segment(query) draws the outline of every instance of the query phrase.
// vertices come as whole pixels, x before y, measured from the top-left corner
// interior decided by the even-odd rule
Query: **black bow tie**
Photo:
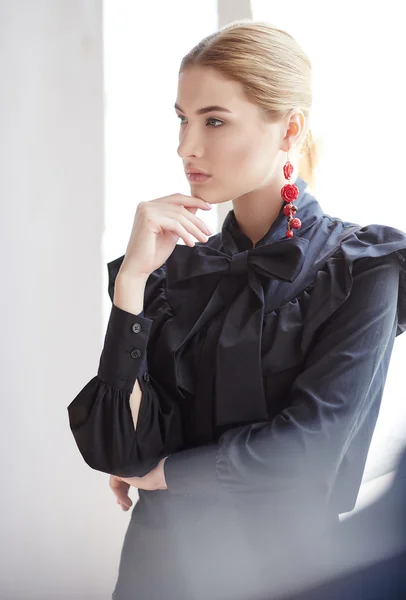
[[[264,292],[258,275],[285,281],[293,282],[302,270],[308,243],[307,239],[297,236],[290,239],[285,239],[231,255],[205,245],[191,248],[179,245],[175,250],[176,256],[167,260],[168,299],[181,321],[180,336],[177,340],[174,359],[178,386],[190,391],[195,391],[196,383],[181,359],[190,338],[200,330],[221,311],[227,311],[221,326],[214,334],[219,337],[204,344],[198,370],[206,371],[206,376],[199,378],[204,382],[210,379],[215,370],[214,382],[216,398],[215,425],[235,424],[267,419],[266,401],[262,382],[261,349],[262,327],[264,311]],[[188,301],[187,284],[193,280],[207,298],[207,290],[213,290],[213,276],[218,283],[205,305]],[[200,430],[204,429],[204,408],[211,399],[203,396],[197,404],[201,406]],[[208,387],[202,394],[211,394],[212,390]],[[207,431],[211,428],[211,423],[207,423]],[[175,291],[171,301],[171,290]]]
[[[300,237],[279,240],[269,244],[234,254],[230,256],[219,250],[204,245],[195,247],[192,252],[185,246],[176,246],[176,262],[168,262],[171,282],[175,283],[206,275],[221,274],[233,276],[247,276],[250,272],[254,272],[281,280],[292,282],[296,279],[302,268],[306,249],[308,245],[308,240]],[[232,277],[229,283],[234,284]]]

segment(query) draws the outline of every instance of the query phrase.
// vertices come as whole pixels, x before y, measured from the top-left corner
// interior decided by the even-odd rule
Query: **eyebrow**
[[[213,111],[220,111],[230,113],[232,112],[228,109],[220,106],[214,105],[212,106],[208,106],[197,110],[195,114],[204,114]],[[184,112],[176,102],[174,106],[179,112]]]

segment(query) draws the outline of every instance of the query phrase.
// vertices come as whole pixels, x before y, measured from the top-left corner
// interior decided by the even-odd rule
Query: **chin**
[[[193,190],[192,195],[205,201],[212,205],[219,205],[228,201],[232,201],[233,197],[229,195],[221,194],[221,195],[213,193],[209,193],[197,190]]]
[[[194,185],[193,182],[190,186],[190,194],[209,203],[209,204],[216,205],[224,203],[228,201],[232,201],[236,196],[229,193],[225,193],[220,191],[215,187],[208,187],[204,184],[200,185]]]
[[[190,188],[190,195],[212,204],[216,203],[215,202],[211,197],[213,194],[208,193],[207,190],[205,192],[199,185],[195,186],[191,185]]]

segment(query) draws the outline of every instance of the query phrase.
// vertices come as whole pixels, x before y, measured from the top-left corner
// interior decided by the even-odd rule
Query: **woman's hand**
[[[155,270],[162,266],[173,251],[179,239],[182,238],[187,245],[191,246],[195,244],[194,238],[202,242],[206,242],[211,232],[205,223],[195,215],[198,209],[207,210],[211,209],[211,205],[199,198],[176,193],[171,195],[138,204],[130,237],[123,262],[120,268],[119,276],[123,274],[130,277],[140,278],[147,277]]]
[[[124,478],[113,475],[110,476],[110,486],[117,499],[117,503],[121,506],[122,510],[127,511],[132,505],[132,500],[129,498],[128,493],[130,486],[140,489],[152,491],[159,490],[164,490],[168,489],[166,483],[164,472],[164,465],[166,458],[161,459],[155,468],[146,475],[142,477],[136,477]]]
[[[132,500],[128,497],[128,492],[130,485],[122,480],[119,476],[110,475],[110,479],[109,484],[111,489],[115,495],[117,500],[117,503],[121,506],[122,510],[127,511],[132,505]]]

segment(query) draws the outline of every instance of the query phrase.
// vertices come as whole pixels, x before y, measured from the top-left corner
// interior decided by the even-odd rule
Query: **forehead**
[[[189,67],[180,73],[178,81],[177,99],[176,102],[186,111],[193,111],[208,105],[221,105],[235,113],[240,110],[245,106],[250,103],[246,97],[242,86],[239,82],[228,79],[216,70],[210,67]]]

